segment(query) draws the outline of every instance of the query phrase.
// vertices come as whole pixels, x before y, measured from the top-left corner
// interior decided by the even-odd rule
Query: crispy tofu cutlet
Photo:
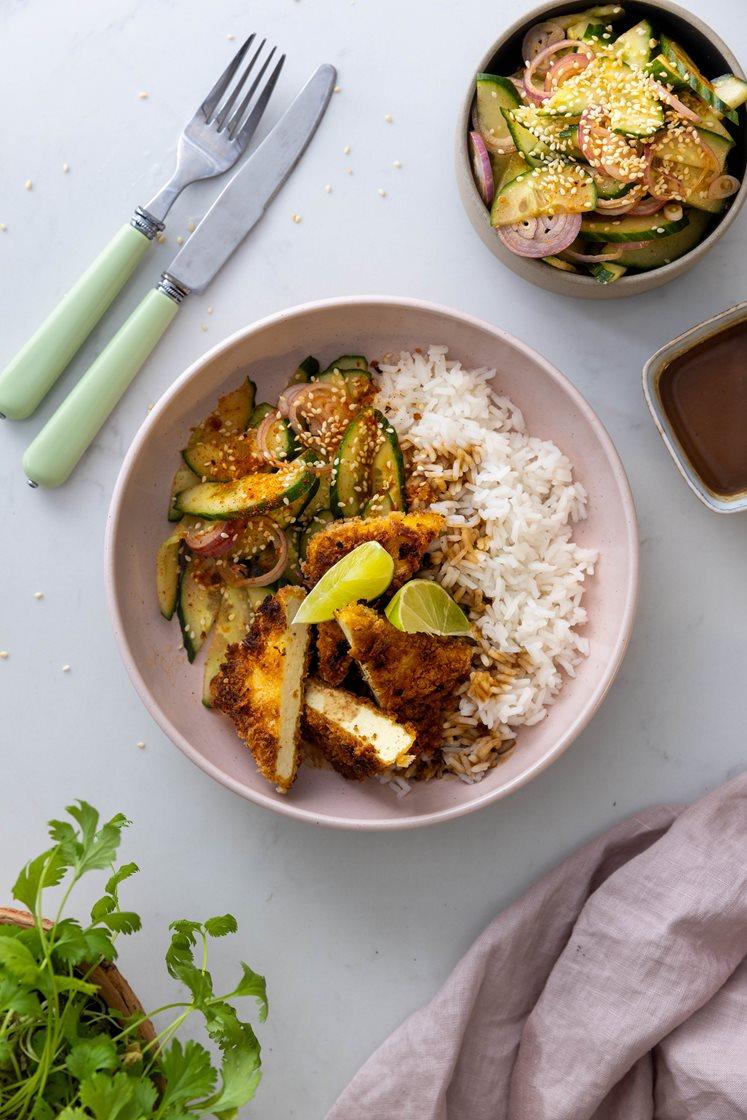
[[[362,604],[352,604],[337,612],[337,620],[350,646],[350,655],[357,663],[380,708],[397,719],[410,721],[418,730],[417,746],[420,753],[439,747],[445,711],[451,706],[456,688],[470,674],[473,651],[472,645],[460,639],[419,633],[402,633],[382,615]]]
[[[303,624],[293,625],[293,619],[305,595],[302,588],[287,586],[263,601],[255,614],[247,635],[241,643],[229,646],[224,663],[211,685],[213,705],[231,718],[239,735],[251,750],[260,773],[281,792],[286,792],[294,781],[299,759],[300,722],[311,628]]]
[[[352,663],[348,650],[348,643],[337,622],[332,620],[317,624],[316,648],[317,658],[317,672],[323,682],[332,686],[342,685],[351,667]]]
[[[396,590],[416,573],[421,566],[426,550],[433,540],[442,533],[445,527],[445,520],[440,514],[424,511],[409,513],[394,512],[383,516],[364,519],[353,518],[335,522],[314,535],[309,542],[307,555],[303,568],[305,581],[310,588],[339,560],[361,544],[370,541],[377,541],[392,555],[394,562],[394,573],[391,589]]]
[[[370,702],[344,690],[332,688],[312,678],[307,685],[304,708],[304,735],[319,749],[334,768],[345,778],[359,780],[384,772],[394,767],[406,767],[414,760],[412,750],[416,732],[413,726],[396,722]]]

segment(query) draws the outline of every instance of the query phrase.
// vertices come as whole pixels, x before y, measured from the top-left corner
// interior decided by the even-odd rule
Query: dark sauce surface
[[[747,490],[747,318],[699,342],[690,349],[675,357],[662,371],[659,381],[661,403],[684,450],[693,466],[707,486],[716,494],[729,497]]]

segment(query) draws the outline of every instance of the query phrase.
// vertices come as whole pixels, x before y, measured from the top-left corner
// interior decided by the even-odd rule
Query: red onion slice
[[[651,196],[647,198],[644,198],[633,207],[631,213],[637,216],[648,216],[657,213],[665,204],[665,200]]]
[[[566,255],[576,261],[589,264],[602,263],[615,260],[622,254],[622,246],[618,246],[608,252],[596,254],[586,254],[575,251],[569,248],[565,250]]]
[[[340,400],[340,390],[331,384],[320,382],[313,382],[302,387],[305,391],[295,395],[289,407],[288,420],[295,432],[308,431],[315,435],[323,423],[339,410]]]
[[[195,553],[204,557],[218,558],[227,555],[234,546],[245,524],[245,519],[235,519],[230,521],[224,521],[212,522],[209,527],[201,529],[193,529],[184,534],[184,543]]]
[[[730,175],[721,175],[713,179],[709,185],[707,191],[708,197],[712,199],[722,199],[733,196],[740,188],[741,184],[739,179]]]
[[[539,68],[558,51],[564,49],[578,49],[592,60],[595,56],[588,44],[578,40],[563,39],[547,47],[538,54],[528,64],[523,77],[525,91],[528,97],[533,103],[538,104],[547,99],[550,95],[547,91],[537,88],[534,84],[534,76]]]
[[[486,206],[490,206],[494,196],[494,180],[489,155],[484,141],[479,132],[471,131],[469,136],[471,159],[475,181],[481,196]]]
[[[567,248],[578,236],[581,226],[581,214],[559,214],[552,216],[528,219],[524,222],[498,228],[497,232],[504,245],[512,252],[520,256],[530,258],[540,258],[557,254]],[[531,235],[527,236],[528,229],[532,229]],[[536,223],[532,228],[531,221]]]
[[[548,47],[565,39],[565,32],[563,26],[553,20],[548,20],[535,25],[529,29],[522,43],[522,58],[527,65]]]
[[[286,566],[288,555],[288,542],[284,532],[271,518],[262,516],[251,519],[252,524],[257,524],[267,529],[268,544],[274,544],[277,553],[274,564],[269,570],[254,577],[247,576],[240,564],[233,564],[229,566],[228,576],[232,585],[240,587],[260,587],[267,586],[279,578]]]
[[[610,130],[603,122],[607,119],[602,109],[598,106],[590,106],[582,112],[578,127],[578,146],[589,163],[602,169],[606,174],[620,182],[635,182],[640,176],[640,166],[636,168],[636,163],[640,164],[640,157],[625,141]]]
[[[553,63],[545,77],[544,87],[547,93],[551,93],[564,81],[568,78],[582,72],[589,65],[591,60],[588,55],[577,52],[572,52]]]

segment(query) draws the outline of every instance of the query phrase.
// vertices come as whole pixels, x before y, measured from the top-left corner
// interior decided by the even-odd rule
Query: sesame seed
[[[397,169],[401,169],[402,165],[401,161],[399,160],[395,160],[393,164],[394,168]]]
[[[207,332],[208,331],[208,327],[207,324],[203,323],[202,325],[201,323],[201,329],[203,332]]]
[[[144,100],[148,99],[149,95],[147,91],[140,91],[137,96],[139,100]]]
[[[7,232],[7,228],[8,228],[6,224],[2,222],[0,222],[0,232]]]
[[[332,193],[332,187],[330,184],[326,184],[323,190],[327,193]]]
[[[167,242],[167,237],[163,231],[159,231],[156,235],[156,239],[159,244],[163,244]]]
[[[144,750],[146,746],[146,742],[141,740],[136,743],[136,745],[137,749]]]
[[[0,658],[1,660],[5,660],[9,658],[9,652],[6,650],[0,650]]]
[[[44,593],[41,591],[36,591],[34,594],[34,598],[37,600],[42,600],[44,597]]]
[[[67,163],[63,163],[62,168],[62,169],[64,173],[68,173],[70,170],[70,165]]]
[[[385,122],[390,124],[393,123],[393,118],[392,114],[388,113],[387,113],[384,118]]]
[[[232,33],[230,33],[226,35],[226,39],[229,41],[233,41],[236,39],[236,35]]]
[[[341,86],[337,85],[333,87],[333,93],[339,93],[343,90]]]
[[[291,215],[291,220],[296,224],[300,223],[302,219],[300,214],[299,213],[295,213]]]
[[[350,168],[346,168],[346,173],[350,175],[354,174],[353,173],[353,169],[349,167]]]
[[[207,311],[208,315],[212,315],[214,310],[212,306],[207,307]]]
[[[191,234],[196,228],[196,223],[194,219],[189,219],[187,223],[187,229]]]
[[[28,191],[32,190],[33,186],[33,182],[31,179],[27,179],[24,185],[26,190]]]
[[[71,668],[70,664],[66,664],[62,666],[62,672],[65,673],[69,673]]]
[[[379,196],[384,197],[386,197],[386,193],[385,189],[381,188],[378,188],[378,192]]]
[[[181,235],[177,235],[176,239],[176,243],[179,245],[183,245],[184,243],[184,237]]]
[[[352,150],[350,145],[346,145],[343,149],[343,154],[347,155],[351,153]]]

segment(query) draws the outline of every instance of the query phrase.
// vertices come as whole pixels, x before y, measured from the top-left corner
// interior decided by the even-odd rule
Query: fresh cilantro
[[[67,808],[69,819],[49,822],[50,848],[28,863],[18,876],[12,893],[34,919],[31,926],[0,925],[0,1120],[193,1120],[205,1117],[230,1120],[254,1097],[261,1075],[260,1046],[251,1024],[240,1018],[235,1002],[247,997],[257,1000],[259,1021],[267,1017],[266,981],[242,961],[240,977],[231,991],[217,995],[207,965],[210,940],[237,932],[237,922],[230,913],[200,921],[182,919],[174,922],[165,964],[170,975],[187,989],[188,997],[148,1013],[159,1029],[153,1042],[142,1035],[143,1015],[128,1019],[105,1005],[93,980],[94,967],[117,959],[117,937],[140,931],[141,917],[120,905],[119,888],[139,870],[133,862],[114,866],[126,820],[121,813],[102,823],[97,810],[83,801]],[[65,915],[72,891],[82,877],[96,871],[108,872],[103,894],[91,907],[88,925]],[[208,1041],[214,1044],[220,1059],[217,1067],[209,1049],[194,1040],[180,1041],[176,1033],[194,1016],[201,1018]],[[61,898],[55,915],[48,892],[53,887]]]

